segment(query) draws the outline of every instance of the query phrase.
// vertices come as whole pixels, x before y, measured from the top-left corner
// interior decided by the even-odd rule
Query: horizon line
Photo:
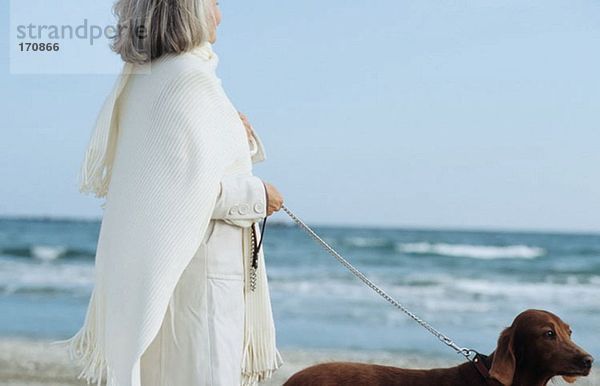
[[[530,234],[563,235],[600,236],[600,230],[582,229],[566,229],[550,228],[546,229],[536,228],[518,228],[486,226],[461,226],[457,225],[449,226],[419,225],[399,224],[395,225],[391,224],[370,224],[348,223],[343,224],[339,223],[332,223],[313,221],[308,221],[310,225],[316,227],[330,227],[354,229],[360,228],[367,229],[415,231],[447,232],[498,233]],[[94,216],[71,216],[67,215],[63,216],[47,215],[0,215],[0,221],[4,220],[15,221],[44,221],[67,222],[101,222],[102,217]],[[270,225],[281,226],[295,226],[294,222],[275,219],[270,221]]]

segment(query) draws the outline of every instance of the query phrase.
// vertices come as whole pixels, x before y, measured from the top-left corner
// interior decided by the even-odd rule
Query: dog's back
[[[375,373],[376,371],[375,366],[358,363],[348,362],[332,362],[330,363],[323,363],[311,366],[295,374],[287,380],[284,386],[336,386],[341,384],[352,385],[359,385],[371,382],[376,378]]]
[[[295,374],[286,382],[283,386],[345,386],[349,385],[356,386],[387,386],[400,385],[407,386],[429,384],[427,385],[446,386],[461,384],[452,381],[456,379],[464,379],[459,376],[460,368],[423,370],[413,369],[405,369],[389,366],[350,362],[330,362],[311,366]]]

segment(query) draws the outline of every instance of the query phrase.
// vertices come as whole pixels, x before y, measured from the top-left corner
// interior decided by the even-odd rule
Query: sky
[[[445,228],[581,231],[600,232],[599,124],[600,82],[600,2],[590,0],[472,1],[424,0],[236,1],[220,0],[223,18],[214,48],[220,59],[217,73],[236,108],[246,114],[266,146],[267,161],[255,165],[255,174],[279,188],[289,208],[309,223],[320,224]],[[64,41],[64,51],[54,56],[64,74],[17,74],[20,64],[11,64],[16,46],[14,24],[27,12],[38,22],[76,21],[85,16],[110,21],[110,0],[77,0],[78,7],[68,7],[67,1],[39,1],[29,9],[16,9],[35,2],[14,0],[12,10],[7,0],[0,3],[1,23],[10,27],[0,29],[0,216],[46,216],[100,218],[100,200],[78,193],[77,175],[97,112],[112,86],[120,63],[105,43],[95,45],[94,51]],[[43,53],[25,57],[48,69]],[[70,68],[87,64],[78,75]]]

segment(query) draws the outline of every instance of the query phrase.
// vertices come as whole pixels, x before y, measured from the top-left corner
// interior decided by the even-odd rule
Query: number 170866
[[[20,42],[19,47],[21,52],[54,52],[60,50],[60,43],[40,43]]]

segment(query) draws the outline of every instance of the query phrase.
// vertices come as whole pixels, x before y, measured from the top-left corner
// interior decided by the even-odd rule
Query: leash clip
[[[468,348],[462,348],[460,353],[464,356],[470,361],[474,361],[481,355],[476,350]]]

